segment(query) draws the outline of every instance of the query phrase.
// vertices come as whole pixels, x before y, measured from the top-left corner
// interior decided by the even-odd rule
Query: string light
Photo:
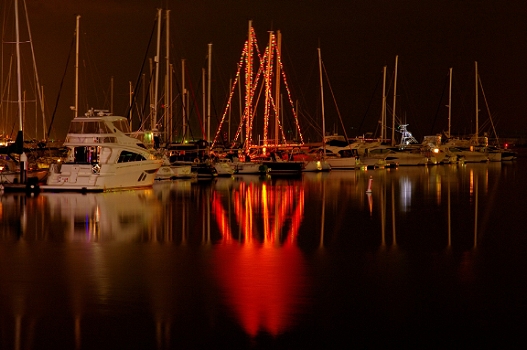
[[[277,128],[280,130],[283,145],[288,145],[285,131],[278,117],[278,112],[277,107],[271,92],[273,76],[273,69],[275,57],[277,63],[280,67],[281,75],[287,94],[287,98],[290,104],[296,127],[300,140],[301,146],[305,142],[301,131],[297,113],[294,107],[292,96],[287,80],[279,49],[276,43],[276,37],[274,33],[270,33],[270,42],[262,55],[259,49],[254,28],[251,26],[249,37],[244,46],[237,68],[237,72],[229,94],[229,98],[220,122],[215,136],[212,143],[212,148],[216,144],[219,137],[228,112],[231,107],[236,85],[241,81],[241,69],[244,68],[246,91],[244,99],[245,105],[243,115],[240,119],[240,123],[233,138],[233,142],[237,142],[240,136],[244,126],[246,131],[244,144],[247,155],[253,147],[252,130],[253,130],[254,118],[253,107],[258,104],[254,101],[261,77],[263,77],[265,89],[264,120],[263,146],[268,147],[269,120],[273,110]],[[258,59],[258,69],[255,75],[253,68],[254,56]]]

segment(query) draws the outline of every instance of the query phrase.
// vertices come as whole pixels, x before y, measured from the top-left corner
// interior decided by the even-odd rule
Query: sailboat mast
[[[165,49],[165,84],[164,105],[165,131],[165,136],[164,138],[167,143],[170,141],[172,127],[171,129],[172,122],[171,109],[171,99],[170,92],[171,88],[170,79],[170,10],[166,10],[166,20]]]
[[[35,82],[38,100],[39,102],[42,116],[43,126],[43,139],[47,141],[46,128],[46,121],[44,103],[44,89],[42,86],[42,90],[40,90],[41,86],[39,81],[39,77],[37,69],[35,55],[32,38],[27,8],[25,1],[24,2],[24,8],[25,16],[31,49],[33,63],[33,67],[35,78]],[[38,132],[34,135],[38,135]]]
[[[76,51],[75,72],[75,98],[74,113],[74,117],[76,118],[78,117],[79,93],[79,43],[80,39],[79,36],[80,20],[81,16],[77,14],[76,19]]]
[[[278,29],[276,36],[277,36],[276,53],[276,77],[275,96],[274,100],[276,109],[275,111],[274,136],[276,144],[278,147],[279,133],[279,119],[281,106],[280,103],[280,88],[281,70],[280,63],[279,58],[280,60],[281,42],[281,33]]]
[[[319,69],[320,90],[321,98],[321,104],[322,126],[322,135],[323,155],[323,159],[325,158],[326,152],[326,145],[325,138],[326,134],[325,129],[325,109],[324,102],[323,81],[322,68],[321,49],[319,48],[316,50],[318,51]]]
[[[381,118],[381,141],[385,140],[387,136],[386,131],[386,79],[387,67],[386,64],[383,68],[383,84],[382,97]]]
[[[212,43],[208,43],[208,67],[207,88],[207,141],[211,142],[210,141],[210,134],[211,112],[211,63],[212,47]]]
[[[161,23],[162,9],[158,9],[157,22],[158,20],[157,27],[157,41],[156,54],[154,62],[156,66],[155,77],[154,82],[155,80],[154,95],[154,101],[152,102],[153,106],[152,122],[151,126],[153,130],[157,129],[157,117],[158,105],[157,100],[158,102],[159,78],[159,61],[160,51],[161,29]]]
[[[16,57],[17,79],[17,93],[18,95],[17,100],[18,104],[19,126],[19,133],[22,134],[23,127],[22,100],[21,76],[20,50],[19,24],[18,9],[18,0],[15,0],[14,6],[15,12],[16,39]]]
[[[181,59],[182,78],[181,76],[182,84],[182,118],[183,116],[182,125],[182,136],[181,143],[185,142],[187,127],[186,103],[186,96],[185,75],[185,59]]]
[[[246,90],[245,109],[244,116],[246,129],[245,142],[245,150],[247,154],[251,146],[251,135],[252,109],[251,105],[252,101],[252,68],[252,57],[253,53],[252,48],[252,22],[250,19],[248,27],[247,57],[246,68]]]
[[[451,112],[452,102],[451,98],[452,94],[452,68],[450,68],[449,71],[449,94],[448,113],[448,136],[450,139],[451,135]]]
[[[478,65],[476,60],[475,63],[475,124],[475,133],[476,139],[479,135],[479,109],[478,90]]]
[[[394,86],[393,103],[392,120],[392,124],[391,145],[395,147],[395,130],[396,102],[396,98],[397,78],[398,58],[398,55],[396,55],[395,61],[395,65]]]
[[[207,103],[206,84],[205,85],[206,77],[206,69],[202,68],[202,119],[202,123],[201,121],[202,127],[202,135],[203,139],[205,136],[205,132],[204,128],[206,124],[206,120],[207,112],[206,107]]]
[[[271,98],[272,98],[270,90],[271,84],[271,80],[270,82],[273,54],[274,52],[272,48],[274,35],[271,30],[269,33],[269,38],[267,50],[267,59],[265,71],[265,100],[264,121],[263,144],[266,148],[269,144],[269,118],[271,114],[270,110],[272,105],[271,102]],[[276,140],[273,145],[277,146],[278,142]],[[276,119],[273,121],[276,122]]]
[[[132,115],[133,117],[133,110],[132,106],[133,100],[133,86],[131,81],[129,81],[129,99],[130,113],[129,122],[130,130],[133,130],[132,119],[133,121]]]

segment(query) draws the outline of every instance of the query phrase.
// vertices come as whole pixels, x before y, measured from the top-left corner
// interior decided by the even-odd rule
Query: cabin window
[[[122,151],[119,157],[118,162],[119,163],[137,161],[141,161],[146,160],[146,158],[140,154],[128,151]]]
[[[73,134],[108,134],[113,133],[103,121],[87,121],[79,122],[71,121],[70,126],[68,133]]]
[[[119,130],[124,133],[129,133],[130,131],[128,121],[124,119],[120,119],[120,120],[113,121],[113,125]]]

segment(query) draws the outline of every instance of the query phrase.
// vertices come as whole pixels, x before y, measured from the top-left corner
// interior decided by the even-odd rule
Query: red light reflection
[[[213,212],[223,237],[221,243],[215,246],[214,260],[215,274],[225,293],[225,301],[232,309],[247,333],[252,336],[263,330],[272,335],[280,334],[292,326],[306,299],[306,273],[302,254],[295,242],[304,212],[304,189],[289,184],[283,185],[257,187],[243,184],[233,191],[232,204],[238,227],[241,232],[240,237],[234,234],[219,193],[215,194],[213,200]]]

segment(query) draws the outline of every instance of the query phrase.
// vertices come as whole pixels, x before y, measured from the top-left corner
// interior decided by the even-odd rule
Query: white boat
[[[163,164],[158,171],[155,178],[157,180],[166,180],[183,179],[187,179],[191,178],[196,177],[197,174],[192,172],[192,169],[191,165],[179,165]]]
[[[329,163],[326,157],[326,159],[321,159],[305,160],[304,163],[304,167],[303,172],[315,172],[330,171],[332,168]]]
[[[236,169],[231,159],[227,158],[218,158],[214,160],[213,164],[217,172],[218,176],[222,176],[226,177],[231,176],[234,174]]]
[[[447,144],[440,147],[447,153],[452,156],[456,156],[458,162],[464,163],[487,162],[488,160],[488,153],[486,152],[471,150],[467,148],[456,147]]]
[[[360,159],[357,155],[343,156],[342,153],[343,152],[349,151],[349,147],[342,151],[336,153],[332,152],[331,148],[327,146],[326,150],[325,161],[329,165],[332,170],[348,170],[359,169],[361,165]]]
[[[511,161],[516,159],[517,157],[517,152],[499,147],[494,146],[490,146],[489,145],[488,150],[489,161],[497,162],[502,161]]]
[[[109,115],[103,112],[98,112],[96,116],[92,110],[83,117],[77,117],[72,120],[64,144],[68,151],[64,162],[50,166],[46,185],[40,186],[43,191],[102,191],[152,186],[155,180],[156,174],[164,161],[155,157],[144,145],[141,141],[129,136],[129,127],[128,120],[123,117]]]

